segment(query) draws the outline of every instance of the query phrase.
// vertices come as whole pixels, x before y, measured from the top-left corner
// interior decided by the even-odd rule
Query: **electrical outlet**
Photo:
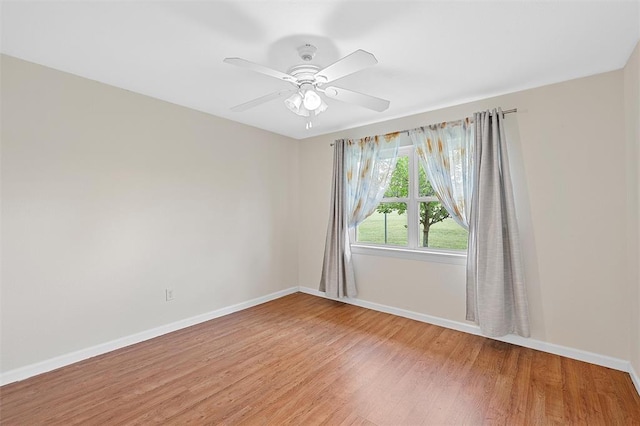
[[[173,289],[166,289],[166,301],[171,301],[175,298],[174,297]]]

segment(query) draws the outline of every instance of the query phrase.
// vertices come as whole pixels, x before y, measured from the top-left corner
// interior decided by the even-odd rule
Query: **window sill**
[[[355,254],[376,256],[389,257],[411,260],[444,263],[458,265],[466,265],[467,257],[466,252],[444,251],[433,251],[411,249],[400,247],[387,247],[359,244],[351,244],[351,252]]]

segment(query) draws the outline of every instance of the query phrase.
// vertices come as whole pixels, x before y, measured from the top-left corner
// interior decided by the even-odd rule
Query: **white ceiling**
[[[640,37],[640,1],[505,1],[501,2],[363,1],[288,1],[60,2],[1,2],[1,51],[6,54],[246,124],[299,139],[533,87],[622,68]],[[391,100],[390,108],[382,113],[328,99],[329,109],[318,117],[311,130],[305,130],[305,119],[288,111],[280,99],[241,113],[229,111],[232,106],[287,87],[289,83],[221,62],[226,57],[239,57],[283,71],[300,61],[295,48],[309,42],[319,47],[314,62],[323,67],[360,48],[375,54],[379,64],[336,81],[335,85]]]

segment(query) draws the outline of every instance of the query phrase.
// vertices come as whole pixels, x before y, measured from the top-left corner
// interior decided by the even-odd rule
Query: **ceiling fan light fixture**
[[[326,110],[328,106],[316,91],[311,87],[306,87],[296,92],[287,98],[284,102],[287,108],[292,112],[300,116],[309,117],[312,111],[316,115]]]
[[[323,102],[319,95],[313,89],[309,89],[305,92],[303,101],[304,107],[308,110],[315,110],[322,106]]]
[[[298,92],[295,93],[285,100],[285,105],[286,105],[288,109],[297,114],[298,114],[303,102],[303,99],[300,93]]]
[[[327,110],[328,106],[324,101],[324,100],[321,99],[321,103],[319,107],[315,109],[315,115],[317,115]]]

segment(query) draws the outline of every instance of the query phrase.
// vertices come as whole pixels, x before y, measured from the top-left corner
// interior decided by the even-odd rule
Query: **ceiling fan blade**
[[[225,58],[223,62],[252,70],[275,78],[293,83],[297,83],[297,79],[291,75],[287,74],[271,68],[258,64],[239,58]]]
[[[380,98],[341,88],[331,86],[324,89],[324,93],[327,97],[348,103],[356,104],[378,112],[384,111],[390,106],[390,101]]]
[[[278,98],[285,95],[296,91],[296,89],[292,89],[288,90],[283,90],[266,95],[244,103],[235,106],[231,108],[232,111],[237,112],[241,112],[259,105]]]
[[[374,55],[363,50],[357,50],[323,69],[314,74],[319,83],[326,83],[340,78],[376,64],[378,62]]]

